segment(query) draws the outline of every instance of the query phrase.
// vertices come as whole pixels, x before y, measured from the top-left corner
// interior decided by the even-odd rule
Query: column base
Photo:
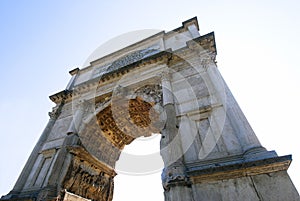
[[[253,147],[244,152],[243,155],[244,161],[254,161],[264,159],[270,158],[274,158],[278,156],[276,152],[274,151],[267,151],[264,147],[260,146],[258,147]]]

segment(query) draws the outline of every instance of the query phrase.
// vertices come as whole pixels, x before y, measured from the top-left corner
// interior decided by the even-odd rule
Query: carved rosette
[[[162,91],[160,85],[151,85],[149,84],[136,89],[125,88],[121,86],[116,87],[112,96],[108,96],[105,98],[99,98],[95,106],[97,112],[96,116],[97,122],[101,130],[101,134],[115,146],[121,150],[125,145],[131,143],[136,138],[142,136],[147,136],[160,131],[161,125],[159,114],[161,109],[159,106],[162,101]]]
[[[101,130],[102,135],[109,140],[112,144],[120,149],[124,149],[122,148],[127,144],[131,143],[134,139],[130,136],[125,134],[126,130],[126,124],[122,125],[117,125],[112,113],[111,106],[109,106],[97,114],[97,122]],[[117,116],[122,116],[122,111],[123,110],[116,110],[121,112],[120,114],[114,114]]]

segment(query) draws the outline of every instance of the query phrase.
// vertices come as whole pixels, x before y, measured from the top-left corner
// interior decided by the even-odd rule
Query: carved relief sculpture
[[[300,201],[299,195],[287,173],[291,160],[291,155],[280,156],[274,151],[269,151],[262,146],[218,70],[216,63],[216,48],[214,32],[200,36],[198,22],[196,17],[186,21],[179,27],[169,32],[162,32],[91,62],[89,66],[69,71],[72,77],[66,89],[49,97],[56,105],[49,114],[50,118],[46,127],[11,192],[1,197],[0,201],[74,201],[79,200],[112,201],[114,188],[115,166],[124,147],[141,136],[147,137],[155,133],[161,134],[160,155],[163,160],[162,185],[166,201],[229,201],[233,200]]]

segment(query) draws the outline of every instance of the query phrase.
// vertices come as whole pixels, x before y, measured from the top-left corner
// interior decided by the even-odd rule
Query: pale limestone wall
[[[34,164],[33,168],[32,168],[25,184],[24,189],[30,190],[37,189],[38,189],[44,186],[46,186],[53,167],[53,161],[57,160],[58,151],[54,149],[48,149],[47,151],[43,151],[39,154],[37,159]]]
[[[68,129],[70,125],[73,118],[72,116],[68,116],[68,117],[57,119],[56,122],[51,131],[47,141],[51,141],[63,138],[66,136],[67,132]]]
[[[209,79],[206,69],[198,65],[196,67],[185,63],[185,67],[177,67],[182,70],[173,73],[172,87],[175,97],[178,120],[180,127],[183,149],[185,153],[185,158],[186,162],[191,162],[199,159],[203,160],[215,158],[220,158],[225,156],[242,154],[243,152],[230,120],[226,116],[226,110],[222,102],[218,101],[215,95],[216,91],[207,80]],[[210,139],[206,136],[220,133],[214,138]],[[211,110],[202,112],[198,110],[204,110],[208,107],[212,108]],[[200,154],[200,149],[202,149],[202,154]],[[223,116],[225,118],[219,118]],[[212,68],[216,66],[211,66]],[[221,113],[224,115],[219,115]]]
[[[283,201],[287,200],[292,201],[298,201],[300,200],[299,196],[286,171],[282,171],[269,174],[265,174],[259,175],[226,180],[221,180],[212,182],[200,183],[192,185],[194,199],[198,201],[206,201],[211,200],[215,201],[219,200],[226,201],[238,200],[249,201]]]
[[[45,143],[43,146],[42,150],[45,150],[61,146],[65,137],[66,137],[67,131],[72,121],[73,117],[73,107],[72,102],[70,102],[63,105],[63,106],[60,114],[56,120],[55,123],[51,129],[51,130]]]

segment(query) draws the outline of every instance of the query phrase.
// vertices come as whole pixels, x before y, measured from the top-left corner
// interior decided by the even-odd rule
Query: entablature
[[[122,65],[115,61],[115,64],[119,64],[119,68],[113,68],[109,71],[102,74],[101,75],[74,86],[72,90],[64,90],[48,97],[55,103],[58,104],[63,100],[67,102],[72,100],[72,96],[78,93],[82,93],[85,91],[89,91],[93,88],[98,86],[100,82],[101,84],[109,81],[112,79],[120,77],[128,73],[133,69],[139,67],[143,67],[149,65],[155,64],[159,64],[166,63],[170,68],[178,62],[183,61],[185,57],[194,52],[196,48],[195,42],[200,45],[197,51],[211,54],[216,55],[216,50],[214,33],[212,32],[210,33],[187,42],[187,46],[183,48],[173,51],[169,49],[165,51],[158,51],[144,58],[139,59],[135,60],[131,63],[129,61],[128,65],[125,61],[126,65]],[[76,74],[80,72],[80,70],[76,70]],[[208,58],[211,59],[211,57]]]

